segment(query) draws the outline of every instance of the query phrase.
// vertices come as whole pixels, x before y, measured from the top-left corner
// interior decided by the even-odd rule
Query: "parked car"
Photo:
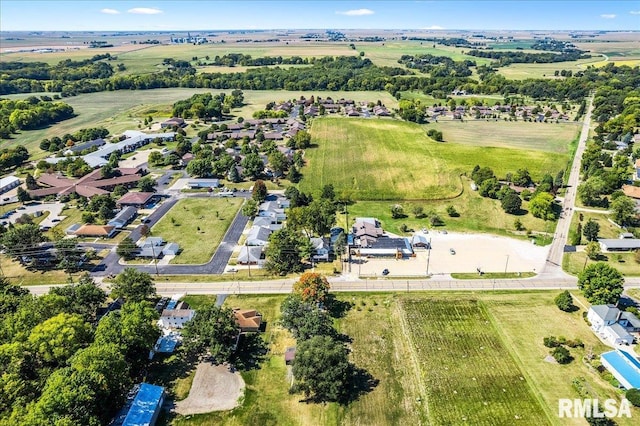
[[[385,268],[384,270],[383,268],[382,275],[385,276],[389,275],[389,270]]]
[[[239,269],[231,267],[233,268],[229,268],[225,271],[228,273],[237,273]]]
[[[452,248],[450,248],[449,251],[451,255],[455,255],[456,253],[456,251]]]

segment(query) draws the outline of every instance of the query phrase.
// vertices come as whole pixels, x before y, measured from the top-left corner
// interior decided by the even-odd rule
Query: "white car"
[[[228,273],[234,273],[238,272],[238,269],[236,268],[229,268],[225,271]]]

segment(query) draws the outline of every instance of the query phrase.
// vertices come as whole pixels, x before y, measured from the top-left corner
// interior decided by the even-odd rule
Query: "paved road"
[[[332,291],[341,292],[381,292],[446,291],[481,291],[504,290],[545,290],[576,289],[577,279],[573,277],[561,279],[542,275],[537,277],[525,279],[491,280],[486,279],[478,280],[458,280],[445,276],[427,280],[374,279],[368,280],[344,280],[340,278],[330,279]],[[285,294],[290,292],[294,280],[290,279],[283,280],[259,281],[236,281],[201,283],[156,283],[156,291],[163,296],[169,296],[180,293],[197,294]],[[47,294],[50,287],[57,287],[65,285],[49,285],[25,287],[37,295]],[[640,287],[640,278],[626,278],[625,289]],[[108,290],[108,284],[102,287]]]
[[[569,229],[574,211],[581,166],[581,159],[585,149],[590,127],[592,109],[593,97],[591,97],[583,123],[582,129],[569,177],[565,195],[561,205],[562,209],[562,213],[559,218],[545,267],[545,272],[553,272],[559,276],[569,276],[561,270],[562,261],[569,232]]]

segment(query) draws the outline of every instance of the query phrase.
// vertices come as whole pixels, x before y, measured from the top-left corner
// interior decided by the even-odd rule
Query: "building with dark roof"
[[[124,194],[121,198],[117,200],[116,205],[120,207],[130,206],[139,208],[143,206],[149,202],[155,194],[152,192],[129,192]]]
[[[133,220],[137,213],[137,208],[130,206],[128,206],[119,211],[113,219],[111,219],[108,223],[109,226],[113,226],[116,228],[123,228]]]

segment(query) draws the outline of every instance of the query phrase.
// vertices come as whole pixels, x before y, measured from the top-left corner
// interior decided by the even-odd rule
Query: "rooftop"
[[[154,196],[154,192],[128,192],[119,199],[117,200],[117,204],[128,204],[141,205],[145,204]]]
[[[634,388],[640,388],[640,362],[627,352],[616,350],[602,354],[601,358],[609,364],[615,371],[613,374],[625,380]]]
[[[142,383],[138,392],[130,408],[128,413],[123,422],[123,426],[146,426],[151,425],[156,413],[158,406],[162,404],[164,392],[164,388],[146,383]]]

